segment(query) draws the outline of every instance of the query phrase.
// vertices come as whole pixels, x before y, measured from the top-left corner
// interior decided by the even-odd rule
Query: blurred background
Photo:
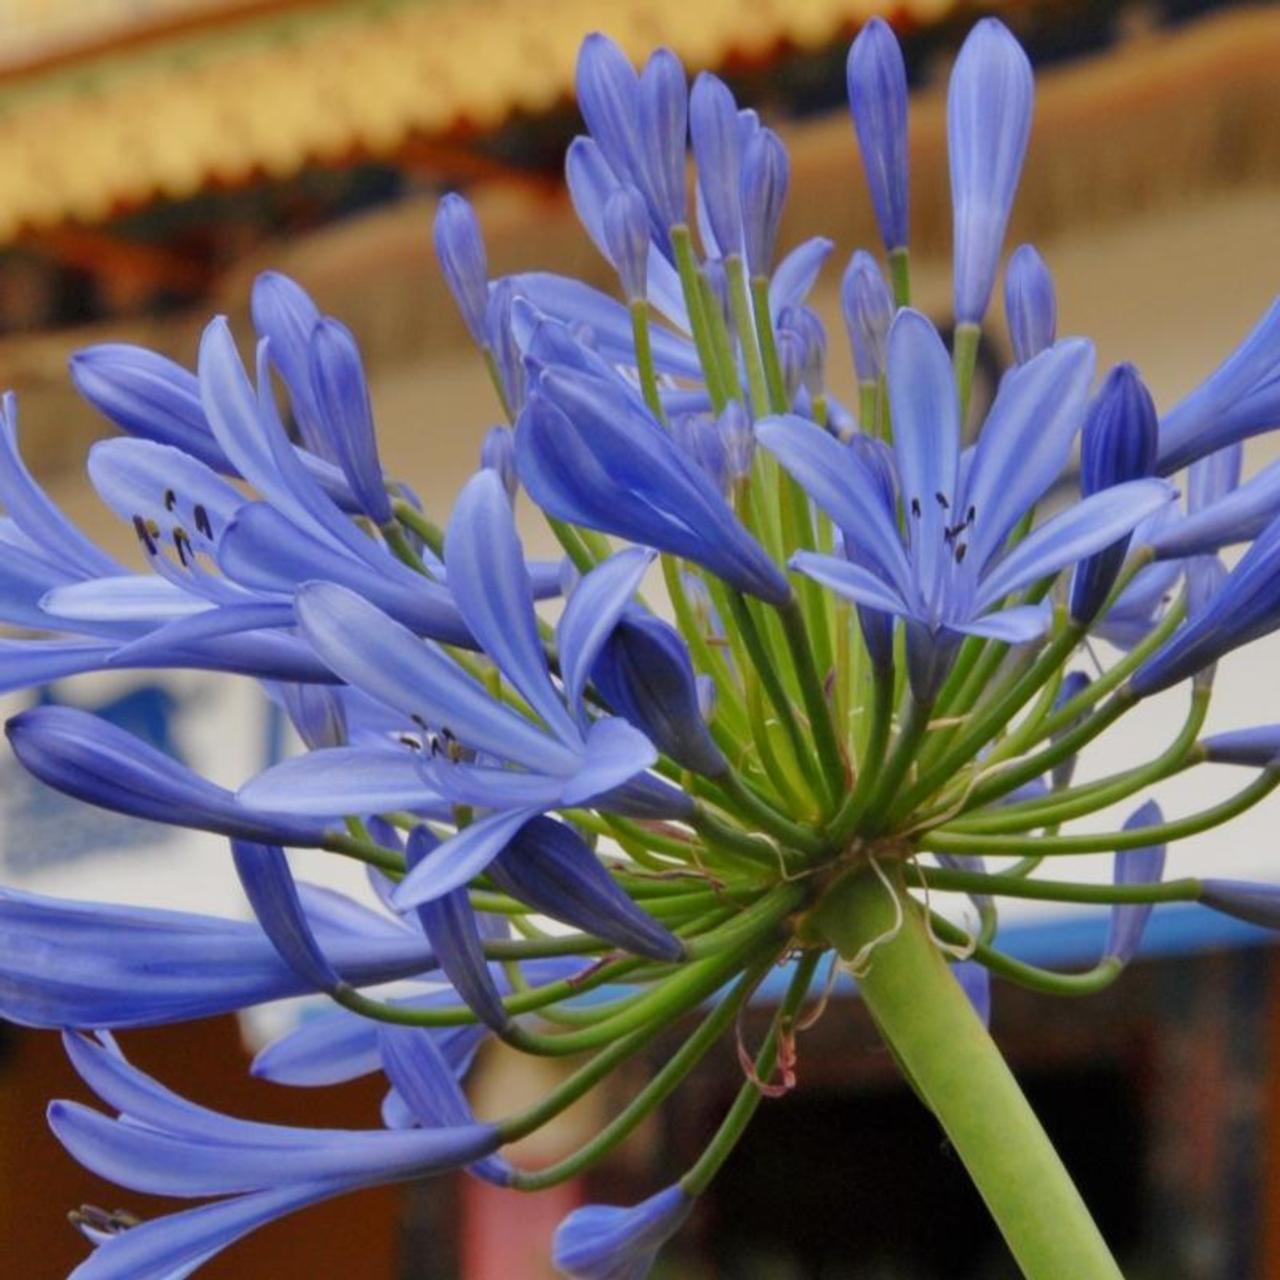
[[[848,253],[877,242],[843,98],[845,50],[862,21],[879,12],[900,30],[912,79],[913,249],[916,299],[941,320],[948,319],[950,234],[943,108],[947,70],[965,30],[983,13],[998,12],[1026,44],[1040,76],[1034,134],[1008,245],[1033,239],[1058,280],[1061,331],[1092,336],[1101,364],[1134,360],[1164,406],[1192,387],[1242,338],[1280,286],[1280,9],[1200,0],[1020,0],[984,5],[928,0],[241,0],[0,0],[0,385],[19,392],[22,448],[34,470],[91,535],[130,557],[132,537],[97,501],[82,475],[86,446],[109,429],[75,395],[65,374],[68,354],[94,341],[139,341],[190,365],[204,320],[224,311],[245,331],[249,282],[266,265],[291,273],[362,340],[388,473],[411,479],[440,519],[498,410],[430,254],[430,215],[441,192],[462,188],[477,204],[495,273],[536,267],[572,273],[612,290],[611,274],[577,226],[560,181],[564,148],[579,126],[571,93],[577,42],[603,29],[639,61],[657,43],[672,45],[692,71],[714,68],[788,140],[794,173],[783,241],[824,233],[838,244],[814,302],[829,322],[833,389],[852,391],[835,292]],[[1130,1276],[1209,1280],[1280,1277],[1280,963],[1262,935],[1185,908],[1157,912],[1146,955],[1110,993],[1067,1007],[998,986],[993,1026]],[[768,1106],[658,1274],[668,1280],[987,1280],[1014,1275],[982,1209],[931,1121],[902,1086],[857,1004],[840,996],[800,1044],[800,1090]],[[645,1196],[695,1155],[741,1078],[729,1045],[598,1176],[528,1199],[460,1178],[369,1192],[268,1228],[200,1273],[209,1277],[545,1280],[550,1232],[566,1210],[590,1197],[625,1202]],[[41,788],[0,757],[0,882],[72,896],[241,913],[221,842],[92,813]],[[42,1125],[49,1096],[83,1097],[54,1036],[0,1024],[0,1276],[61,1277],[85,1250],[64,1214],[83,1201],[150,1214],[166,1207],[104,1186],[66,1158]],[[38,697],[90,705],[226,783],[238,782],[282,749],[281,728],[245,681],[126,676],[42,690]],[[376,1125],[376,1088],[293,1092],[247,1078],[248,1052],[297,1010],[123,1037],[140,1064],[199,1100],[230,1111],[300,1124]],[[1093,962],[1106,922],[1087,912],[1011,917],[1000,937],[1013,953],[1066,967]],[[1280,714],[1279,645],[1262,643],[1221,672],[1212,724],[1235,728]],[[1194,845],[1195,866],[1280,879],[1274,806]],[[556,1067],[482,1056],[475,1081],[481,1111],[511,1110]],[[627,1091],[624,1079],[519,1154],[530,1165],[557,1159]],[[1129,736],[1088,758],[1082,778],[1145,758],[1175,714],[1154,706]],[[1213,798],[1198,778],[1165,794],[1175,813]],[[997,370],[1007,349],[997,314],[988,355]],[[1251,446],[1252,466],[1277,452],[1266,439]]]

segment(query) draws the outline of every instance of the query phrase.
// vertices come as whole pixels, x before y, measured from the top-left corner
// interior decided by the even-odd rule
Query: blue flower
[[[1159,480],[1136,481],[1099,492],[1043,524],[1011,550],[1003,551],[1005,540],[1024,513],[1042,497],[1062,469],[1082,420],[1093,363],[1092,346],[1079,340],[1063,342],[1005,376],[968,466],[960,464],[958,407],[949,357],[931,323],[909,308],[900,312],[889,337],[888,371],[899,493],[907,525],[906,546],[878,479],[861,457],[812,424],[792,418],[771,419],[758,426],[759,439],[842,529],[859,562],[805,551],[792,556],[793,567],[866,607],[904,618],[908,624],[908,651],[917,698],[931,699],[960,638],[968,633],[1020,644],[1040,637],[1048,623],[1047,609],[1029,605],[1001,606],[1011,594],[1116,541],[1146,515],[1169,501],[1173,493]]]
[[[1170,641],[1140,667],[1131,680],[1132,689],[1141,696],[1148,696],[1207,669],[1223,655],[1280,627],[1280,516],[1259,535],[1210,600],[1174,634]]]
[[[852,44],[847,58],[847,87],[849,103],[860,146],[865,174],[883,244],[887,252],[904,249],[908,243],[909,200],[906,72],[901,50],[891,28],[881,18],[873,18],[864,26]]]
[[[708,72],[701,72],[696,79],[690,96],[689,125],[698,176],[698,191],[712,237],[715,257],[741,256],[743,249],[742,196],[742,136],[737,105],[730,90],[719,78]]]
[[[1005,305],[1006,319],[1016,361],[1023,364],[1052,345],[1056,337],[1057,306],[1053,280],[1042,258],[1032,245],[1023,244],[1011,255],[1005,271]]]
[[[1204,753],[1204,758],[1210,762],[1251,766],[1261,768],[1268,767],[1280,759],[1280,724],[1268,724],[1246,729],[1227,732],[1206,737],[1199,744]]]
[[[0,1014],[13,1022],[36,1027],[120,1028],[158,1025],[224,1013],[314,990],[286,963],[258,924],[185,912],[57,899],[6,889],[0,892]],[[333,968],[353,987],[421,974],[435,967],[435,958],[422,933],[343,897],[304,884],[298,887],[312,930]]]
[[[957,324],[982,324],[996,275],[1006,227],[1021,172],[1030,131],[1034,87],[1031,67],[1022,48],[1005,26],[993,17],[979,20],[965,40],[951,75],[947,105],[947,125],[954,226],[953,254],[955,317]]]
[[[451,192],[441,200],[437,208],[433,231],[435,251],[447,283],[473,340],[482,347],[488,345],[486,314],[488,298],[488,269],[483,237],[473,208],[465,198]]]
[[[553,1243],[553,1261],[562,1272],[573,1280],[644,1280],[662,1246],[681,1226],[691,1211],[693,1201],[677,1183],[630,1208],[592,1204],[575,1210],[558,1226]]]
[[[616,384],[556,366],[540,370],[517,428],[517,461],[521,480],[535,502],[556,517],[693,559],[744,591],[775,603],[786,602],[792,593],[784,575],[741,524],[712,481],[683,452],[642,405]]]
[[[610,257],[618,272],[624,294],[629,302],[647,298],[647,274],[650,239],[647,209],[640,191],[628,184],[621,184],[611,193],[605,206],[603,226]]]
[[[49,1122],[59,1140],[84,1166],[120,1185],[145,1193],[189,1198],[211,1196],[234,1197],[98,1237],[96,1251],[74,1274],[83,1280],[161,1280],[190,1272],[255,1227],[302,1207],[359,1187],[440,1173],[467,1165],[492,1153],[501,1142],[497,1128],[473,1121],[441,1127],[370,1131],[306,1129],[237,1119],[189,1102],[129,1064],[108,1037],[98,1043],[72,1034],[63,1038],[74,1066],[94,1092],[122,1115],[117,1120],[75,1102],[57,1101],[49,1107]],[[410,1072],[390,1053],[383,1060],[394,1084]]]

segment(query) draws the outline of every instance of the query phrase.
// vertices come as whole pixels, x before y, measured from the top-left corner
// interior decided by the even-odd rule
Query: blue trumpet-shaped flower
[[[1213,595],[1131,679],[1132,688],[1142,697],[1155,693],[1212,666],[1224,654],[1280,628],[1280,516],[1263,531]]]
[[[693,559],[744,591],[778,604],[791,597],[785,576],[743,526],[712,481],[679,448],[673,439],[621,385],[553,366],[540,371],[517,427],[517,461],[521,479],[534,501],[554,516]]]
[[[495,1150],[501,1140],[496,1128],[473,1121],[441,1127],[399,1130],[312,1130],[237,1119],[188,1102],[128,1063],[109,1039],[98,1043],[71,1034],[63,1038],[74,1066],[98,1097],[122,1115],[117,1120],[76,1102],[53,1102],[48,1117],[56,1136],[83,1165],[119,1184],[141,1192],[186,1198],[212,1196],[235,1197],[100,1237],[97,1250],[74,1274],[81,1280],[162,1280],[190,1272],[255,1227],[301,1207],[359,1187],[445,1172],[482,1158]],[[389,1054],[383,1062],[393,1080],[409,1073]]]
[[[694,1201],[677,1183],[630,1208],[601,1205],[588,1205],[573,1211],[558,1227],[553,1243],[553,1262],[572,1280],[644,1280],[663,1244],[678,1230],[690,1213]]]
[[[885,249],[889,252],[906,248],[908,241],[909,201],[907,127],[907,81],[902,52],[890,27],[881,18],[873,18],[863,27],[849,49],[846,72],[848,97],[873,207]]]
[[[899,491],[908,536],[905,545],[880,483],[861,457],[809,422],[783,418],[761,423],[758,437],[841,528],[860,561],[800,551],[792,566],[860,604],[907,620],[914,689],[919,699],[930,699],[959,638],[968,633],[1020,644],[1040,637],[1048,623],[1047,609],[1033,605],[1004,606],[1008,596],[1114,542],[1146,515],[1169,501],[1173,493],[1161,481],[1143,480],[1101,491],[1043,524],[1012,549],[1004,550],[1005,540],[1024,513],[1039,500],[1061,470],[1082,420],[1093,363],[1092,347],[1081,341],[1063,342],[1005,376],[969,464],[960,468],[958,407],[949,358],[933,326],[916,311],[903,310],[894,323],[889,342],[888,375]]]
[[[1031,68],[1025,53],[1007,28],[995,18],[979,20],[965,41],[951,75],[947,106],[948,148],[954,221],[953,253],[955,317],[958,324],[982,324],[993,286],[1008,219],[1019,180],[1030,131],[1034,87]]]

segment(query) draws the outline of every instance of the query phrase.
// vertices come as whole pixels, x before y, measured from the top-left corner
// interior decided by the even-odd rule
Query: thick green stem
[[[848,876],[828,894],[814,922],[846,959],[863,958],[860,992],[887,1043],[946,1132],[997,1223],[1027,1280],[1122,1280],[1120,1272],[1077,1190],[1004,1060],[969,1003],[928,931],[917,907],[897,878],[888,884],[866,869]]]

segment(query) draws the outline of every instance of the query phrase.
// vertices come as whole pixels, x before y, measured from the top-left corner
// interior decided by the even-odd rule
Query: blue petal
[[[957,520],[972,508],[976,515],[968,532],[969,557],[979,572],[1002,545],[1023,514],[1041,499],[1063,471],[1084,417],[1095,365],[1093,344],[1076,338],[1060,343],[1006,374],[979,436]]]
[[[654,553],[647,548],[630,547],[612,556],[583,577],[570,596],[557,626],[557,647],[560,657],[562,679],[567,702],[583,716],[581,698],[596,660],[654,559]]]
[[[1211,736],[1201,740],[1200,745],[1204,752],[1205,759],[1211,762],[1242,765],[1264,768],[1275,762],[1280,755],[1280,725],[1268,724],[1247,729],[1228,732]]]
[[[1161,559],[1177,559],[1216,551],[1226,546],[1254,540],[1280,511],[1280,460],[1268,465],[1239,487],[1233,487],[1223,496],[1202,506],[1182,519],[1171,522],[1147,541]],[[1192,466],[1193,475],[1202,462]]]
[[[1037,640],[1045,634],[1052,620],[1052,606],[1050,602],[1044,601],[1039,604],[1016,606],[990,613],[963,623],[948,624],[953,629],[964,634],[978,636],[1017,645]]]
[[[540,808],[524,808],[495,813],[477,820],[443,843],[433,856],[425,860],[410,872],[397,888],[393,899],[399,909],[406,910],[465,885],[491,863],[525,823],[540,812]]]
[[[273,628],[291,627],[294,621],[292,606],[287,601],[272,603],[250,603],[209,608],[199,613],[164,624],[146,635],[119,648],[112,658],[113,665],[136,667],[163,660],[165,654],[180,650],[193,642]]]
[[[738,125],[738,110],[732,94],[725,83],[708,71],[697,76],[690,95],[689,126],[698,175],[698,184],[718,256],[742,255],[743,235],[740,198],[742,141]]]
[[[1275,301],[1244,341],[1211,376],[1169,411],[1160,422],[1159,473],[1167,475],[1223,447],[1273,427],[1280,419],[1280,299]]]
[[[919,312],[905,308],[899,311],[890,330],[887,361],[887,373],[895,452],[911,552],[923,604],[930,614],[939,610],[953,570],[953,545],[944,535],[949,525],[964,516],[957,513],[960,433],[959,406],[951,360],[934,326]]]
[[[1007,326],[1017,363],[1024,364],[1051,346],[1056,339],[1057,305],[1053,280],[1042,258],[1032,245],[1024,244],[1012,254],[1006,267],[1004,293]]]
[[[769,290],[770,313],[775,319],[782,310],[789,306],[802,304],[812,289],[821,270],[834,248],[834,242],[824,237],[814,237],[800,243],[784,257],[772,275]]]
[[[255,277],[251,293],[251,311],[254,328],[260,339],[268,339],[271,363],[276,366],[288,389],[293,414],[307,448],[332,461],[336,459],[312,390],[309,366],[309,349],[312,332],[321,318],[321,313],[306,291],[288,276],[276,271],[265,271]]]
[[[610,717],[593,722],[587,735],[583,762],[577,771],[567,782],[561,795],[561,805],[570,807],[589,804],[599,796],[621,786],[656,762],[657,752],[647,738],[638,730],[620,718]]]
[[[861,458],[815,424],[794,416],[787,415],[762,420],[756,427],[757,440],[778,458],[790,475],[857,545],[860,552],[876,566],[885,582],[900,596],[911,591],[910,572],[891,507],[886,506],[883,492]]]
[[[483,941],[465,888],[459,888],[420,903],[417,908],[418,919],[446,976],[462,999],[481,1021],[501,1034],[510,1022],[483,953]],[[420,826],[411,831],[407,844],[409,871],[431,860],[437,853],[441,844],[426,826]],[[453,1122],[441,1117],[440,1124]]]
[[[339,747],[315,750],[284,760],[248,781],[238,792],[242,803],[274,811],[330,818],[405,810],[431,813],[435,816],[448,816],[449,808],[427,782],[416,754],[410,747]]]
[[[1172,500],[1177,494],[1165,481],[1146,479],[1119,485],[1088,497],[1042,525],[998,561],[982,581],[974,606],[978,613],[989,608],[1010,593],[1106,547],[1130,531],[1138,522]]]
[[[580,748],[581,734],[550,680],[545,652],[538,632],[529,579],[511,505],[499,477],[492,471],[480,470],[468,481],[457,498],[446,535],[445,561],[453,596],[469,629],[480,646],[562,742],[574,749]]]
[[[279,846],[232,840],[233,860],[241,883],[260,925],[287,964],[308,986],[327,991],[341,986],[341,979],[321,949],[306,919],[287,859]]]
[[[320,657],[346,681],[408,718],[415,717],[438,730],[448,729],[464,744],[536,770],[552,769],[570,774],[578,765],[578,756],[499,701],[432,642],[422,641],[356,593],[331,583],[310,583],[298,592],[294,603],[302,633]]]
[[[186,593],[176,584],[155,574],[123,574],[91,579],[52,588],[40,599],[41,606],[50,616],[50,625],[64,621],[78,623],[119,622],[161,622],[205,612],[210,608],[209,600]]]
[[[860,605],[899,616],[912,616],[912,607],[877,575],[847,560],[814,552],[796,552],[791,559],[791,567]]]

